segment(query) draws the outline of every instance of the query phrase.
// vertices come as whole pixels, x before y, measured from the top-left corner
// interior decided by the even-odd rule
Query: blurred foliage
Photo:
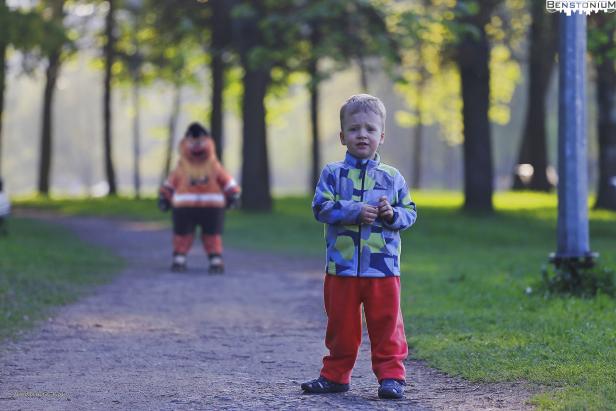
[[[4,4],[0,4],[0,37],[14,48],[25,54],[23,59],[24,71],[31,73],[43,58],[51,52],[59,48],[64,48],[66,53],[69,54],[76,51],[74,40],[76,36],[75,32],[65,26],[63,18],[53,13],[52,9],[58,2],[67,3],[63,0],[48,0],[39,2],[36,7],[27,9],[19,8],[10,8]]]
[[[413,127],[420,121],[425,125],[438,125],[445,140],[450,144],[460,144],[463,140],[461,87],[458,68],[453,63],[453,47],[463,33],[475,30],[473,26],[457,20],[459,15],[474,15],[481,12],[485,2],[457,2],[453,0],[424,0],[416,2],[393,2],[392,12],[389,16],[389,25],[399,38],[403,55],[399,80],[395,88],[404,98],[409,110],[396,113],[397,122],[404,127]],[[521,79],[521,70],[515,54],[522,50],[524,37],[529,23],[523,0],[508,0],[501,5],[487,21],[485,28],[492,45],[490,71],[499,75],[491,75],[489,117],[494,123],[506,125],[510,119],[510,103],[514,92]]]
[[[114,65],[114,81],[123,84],[136,82],[145,86],[158,82],[196,87],[202,84],[203,67],[209,63],[209,57],[202,41],[208,36],[208,32],[203,30],[204,22],[209,16],[208,8],[196,2],[188,1],[174,7],[166,0],[134,0],[125,2],[124,6],[119,12],[117,18],[118,33],[116,47],[117,60]]]
[[[616,63],[616,47],[613,46],[616,32],[616,19],[607,14],[596,13],[588,19],[588,42],[587,46],[589,51],[598,64],[605,60],[610,60]]]

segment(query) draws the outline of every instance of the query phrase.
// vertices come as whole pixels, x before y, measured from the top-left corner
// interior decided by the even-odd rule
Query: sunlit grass
[[[478,381],[522,380],[545,385],[549,390],[533,399],[540,409],[612,409],[616,403],[616,301],[603,296],[589,300],[568,298],[545,299],[535,291],[526,294],[528,288],[535,290],[540,277],[540,269],[556,246],[556,194],[500,193],[494,197],[496,212],[488,216],[473,216],[459,210],[463,202],[462,195],[444,192],[418,192],[414,194],[419,214],[418,224],[403,233],[403,310],[412,354],[449,373]],[[324,251],[323,226],[315,221],[311,213],[309,196],[277,199],[273,214],[232,212],[227,214],[225,242],[232,245],[274,251],[284,255],[322,256]],[[84,201],[55,202],[52,207],[74,213],[125,216],[147,219],[170,219],[157,210],[153,199],[136,202],[125,199],[88,203]],[[591,248],[600,253],[601,264],[616,269],[616,213],[590,209]],[[38,206],[49,207],[48,202],[39,202]]]

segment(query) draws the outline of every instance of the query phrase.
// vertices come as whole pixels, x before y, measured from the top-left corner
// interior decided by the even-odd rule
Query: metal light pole
[[[586,15],[573,13],[569,16],[564,14],[560,16],[559,85],[558,169],[559,176],[558,191],[558,203],[557,252],[551,255],[552,262],[558,267],[562,265],[592,266],[597,254],[590,252],[589,239],[587,194],[588,190],[587,171],[587,148],[586,81],[585,57],[586,51]]]

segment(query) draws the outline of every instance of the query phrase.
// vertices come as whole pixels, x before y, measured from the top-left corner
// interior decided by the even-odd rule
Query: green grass
[[[13,336],[17,330],[29,327],[38,320],[45,317],[51,307],[69,303],[89,290],[92,285],[103,283],[111,278],[111,273],[117,272],[123,264],[118,258],[102,250],[85,244],[64,229],[37,221],[19,218],[11,218],[9,228],[9,235],[0,237],[0,340]]]
[[[414,197],[420,211],[417,225],[403,233],[403,308],[408,335],[415,357],[426,359],[432,365],[449,373],[475,381],[499,381],[522,380],[547,386],[549,390],[532,400],[541,409],[614,409],[616,402],[616,301],[603,296],[586,300],[567,298],[546,299],[534,292],[524,293],[527,286],[535,289],[540,277],[541,266],[546,263],[548,254],[556,250],[556,195],[521,193],[503,193],[495,196],[496,214],[489,216],[473,216],[458,211],[463,199],[458,194],[419,192]],[[286,198],[278,200],[273,214],[228,213],[225,240],[227,244],[275,251],[290,255],[322,256],[324,248],[323,227],[312,219],[309,198]],[[169,219],[156,210],[153,200],[135,202],[124,199],[91,203],[82,201],[26,202],[31,206],[55,207],[66,212],[132,216],[147,219]],[[616,213],[590,211],[591,250],[600,252],[602,264],[616,269]]]

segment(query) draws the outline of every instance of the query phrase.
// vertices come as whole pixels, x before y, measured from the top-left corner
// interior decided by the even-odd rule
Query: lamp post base
[[[590,268],[594,267],[599,256],[599,253],[595,252],[590,252],[583,256],[561,256],[554,253],[549,253],[549,262],[555,266],[556,268],[565,267],[586,268]]]

